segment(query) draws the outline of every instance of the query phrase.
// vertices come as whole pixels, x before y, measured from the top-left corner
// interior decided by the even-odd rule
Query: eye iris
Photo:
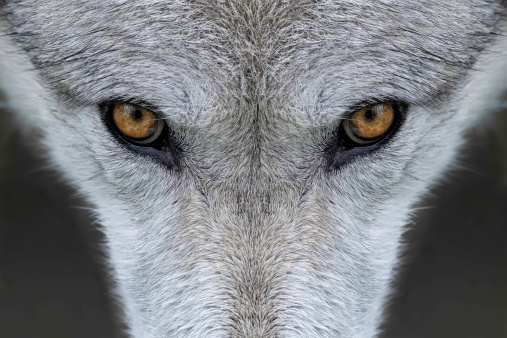
[[[367,141],[371,141],[380,137],[388,131],[393,123],[395,118],[395,114],[393,106],[389,104],[380,104],[368,109],[362,109],[354,113],[349,123],[350,133],[356,138]]]
[[[153,113],[145,109],[137,109],[131,105],[127,104],[116,104],[112,114],[113,120],[119,131],[129,138],[136,140],[143,140],[152,136],[157,132],[158,126],[158,121]]]

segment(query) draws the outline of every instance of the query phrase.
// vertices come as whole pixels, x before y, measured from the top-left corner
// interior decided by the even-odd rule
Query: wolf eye
[[[138,145],[143,145],[147,146],[155,142],[162,133],[164,126],[164,122],[158,118],[154,113],[147,109],[136,107],[130,104],[123,103],[119,104],[114,104],[111,111],[111,119],[118,132],[128,141]]]
[[[161,119],[160,115],[147,108],[133,104],[113,100],[100,103],[99,108],[101,112],[103,122],[117,141],[123,145],[122,149],[126,149],[139,155],[154,159],[172,170],[179,170],[178,163],[181,157],[182,151],[179,140],[175,133],[166,120]]]
[[[327,151],[330,160],[328,170],[333,170],[338,168],[355,157],[369,154],[379,148],[389,140],[389,137],[393,135],[401,125],[404,120],[408,105],[403,102],[393,102],[391,103],[380,103],[367,106],[356,110],[343,121],[331,139]]]
[[[348,119],[343,122],[343,128],[347,137],[358,146],[366,145],[370,145],[379,141],[386,135],[388,134],[395,121],[396,115],[395,107],[391,104],[382,103],[371,107],[361,109],[354,112]]]

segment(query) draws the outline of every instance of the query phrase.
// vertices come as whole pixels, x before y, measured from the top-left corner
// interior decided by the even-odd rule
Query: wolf
[[[453,163],[464,142],[464,133],[497,104],[507,85],[507,4],[499,0],[198,0],[4,0],[0,2],[0,87],[4,100],[20,120],[38,130],[53,164],[93,206],[105,238],[110,271],[131,337],[377,337],[402,248],[401,239],[416,203]]]

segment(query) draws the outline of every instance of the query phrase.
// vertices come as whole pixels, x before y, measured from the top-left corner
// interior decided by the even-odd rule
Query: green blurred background
[[[404,264],[395,283],[396,290],[382,337],[416,338],[421,337],[507,337],[507,111],[500,111],[490,117],[490,123],[470,132],[468,150],[461,152],[462,168],[454,171],[425,199],[406,236],[409,248],[404,256]],[[86,209],[87,205],[62,180],[59,174],[47,169],[47,164],[34,136],[24,138],[12,125],[12,116],[0,108],[0,338],[27,337],[122,337],[122,325],[116,320],[114,298],[110,296],[103,254],[100,248],[103,238]]]

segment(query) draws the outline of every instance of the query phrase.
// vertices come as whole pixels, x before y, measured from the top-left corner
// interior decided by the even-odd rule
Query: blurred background
[[[488,126],[471,131],[469,146],[461,154],[461,168],[450,173],[419,206],[419,210],[405,237],[408,246],[399,275],[394,284],[396,289],[389,309],[383,338],[454,337],[466,338],[507,337],[507,111],[501,111],[490,117]],[[117,310],[108,287],[108,278],[104,264],[104,255],[100,248],[104,239],[86,209],[87,205],[63,182],[59,174],[47,169],[43,153],[38,146],[34,135],[23,137],[13,126],[10,114],[0,108],[0,338],[27,337],[111,337],[116,338],[123,337],[121,321],[117,320]]]

